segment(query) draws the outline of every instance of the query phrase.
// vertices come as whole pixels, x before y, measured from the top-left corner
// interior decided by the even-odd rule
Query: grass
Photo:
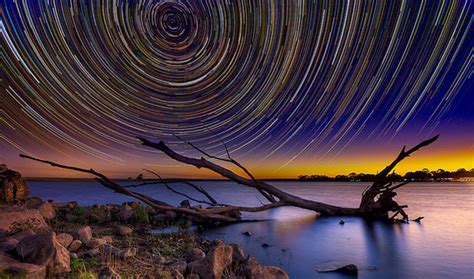
[[[70,260],[71,272],[70,277],[72,278],[85,279],[93,279],[98,278],[98,276],[96,272],[91,271],[93,267],[97,266],[97,262],[95,258],[92,258],[87,260],[83,259],[78,259],[74,258]]]
[[[22,273],[16,274],[11,274],[0,272],[0,279],[16,279],[25,278],[26,276],[26,274],[20,274]]]
[[[148,214],[147,210],[144,206],[140,205],[134,209],[134,216],[137,223],[144,224],[149,224],[150,222],[149,214]]]

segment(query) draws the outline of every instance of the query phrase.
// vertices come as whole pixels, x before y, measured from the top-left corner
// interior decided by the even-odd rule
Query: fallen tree
[[[208,169],[230,180],[242,185],[256,189],[268,202],[257,207],[249,207],[219,203],[203,188],[188,181],[169,181],[162,179],[160,175],[152,171],[147,171],[157,176],[158,180],[153,182],[145,182],[136,186],[160,183],[164,184],[166,188],[177,194],[199,203],[210,205],[206,208],[201,206],[183,206],[177,207],[137,192],[131,191],[129,187],[123,186],[100,173],[92,169],[86,169],[65,165],[20,154],[20,157],[29,159],[48,164],[52,166],[92,174],[104,186],[118,193],[135,198],[156,209],[175,212],[196,217],[202,220],[208,220],[230,222],[239,221],[241,212],[258,212],[284,206],[292,206],[314,211],[326,216],[348,215],[376,219],[393,219],[400,213],[404,220],[408,220],[408,216],[403,209],[408,206],[399,204],[393,199],[396,195],[395,190],[407,184],[408,182],[395,184],[387,177],[397,164],[410,155],[421,148],[429,145],[438,139],[438,135],[422,142],[407,151],[404,146],[394,161],[377,174],[374,182],[362,194],[361,202],[358,208],[346,208],[306,199],[286,192],[264,181],[258,179],[246,168],[230,156],[225,144],[223,143],[227,153],[227,157],[218,157],[210,154],[189,142],[185,142],[202,154],[202,158],[195,158],[182,155],[169,148],[163,141],[153,142],[143,138],[139,138],[144,146],[150,147],[161,151],[169,157],[177,161],[200,168]],[[176,183],[184,183],[203,195],[206,199],[198,199],[174,189],[172,185]],[[229,163],[244,172],[245,176],[240,175],[230,169],[211,161],[211,160]]]

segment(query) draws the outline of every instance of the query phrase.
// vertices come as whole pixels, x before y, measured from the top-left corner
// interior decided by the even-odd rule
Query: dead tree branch
[[[123,187],[128,188],[132,188],[144,186],[148,185],[165,184],[165,183],[172,184],[181,183],[189,186],[193,188],[197,191],[204,195],[212,204],[213,205],[218,205],[219,203],[202,187],[190,182],[190,181],[175,179],[171,180],[166,179],[163,179],[159,180],[149,181],[137,184],[127,185]],[[146,170],[149,172],[151,171]]]
[[[206,220],[220,221],[227,222],[234,222],[240,219],[232,216],[228,213],[239,211],[252,212],[264,211],[269,209],[286,205],[285,203],[281,203],[269,204],[256,207],[247,207],[227,205],[218,207],[204,208],[196,207],[190,208],[180,207],[176,207],[155,199],[143,194],[127,190],[125,187],[111,180],[104,175],[92,169],[85,169],[77,167],[59,164],[54,162],[40,159],[31,156],[20,154],[20,157],[47,164],[56,167],[90,174],[95,176],[97,181],[107,188],[119,193],[139,200],[153,208],[166,211],[171,211],[187,215],[191,215]]]
[[[205,193],[206,197],[210,198],[209,201],[203,200],[199,200],[185,193],[176,190],[167,183],[159,174],[155,172],[150,170],[144,169],[146,171],[154,175],[158,178],[160,183],[164,184],[167,189],[174,193],[182,196],[185,197],[190,200],[194,201],[198,203],[207,204],[213,206],[219,205],[220,206],[228,206],[226,205],[217,203],[217,201],[201,187],[199,189],[197,185],[191,184],[195,190],[201,193]]]
[[[169,148],[163,141],[153,142],[143,138],[139,138],[144,146],[147,146],[161,151],[171,158],[186,164],[192,165],[198,168],[205,168],[214,172],[239,184],[247,186],[268,194],[271,202],[275,203],[277,199],[270,199],[276,197],[279,201],[289,205],[316,211],[324,215],[361,215],[369,217],[384,218],[388,218],[388,211],[398,211],[405,217],[404,207],[398,205],[392,198],[397,194],[392,191],[407,184],[408,182],[399,184],[395,186],[387,179],[387,175],[392,171],[397,164],[410,155],[421,148],[429,145],[437,140],[438,136],[432,138],[424,141],[407,151],[405,146],[395,160],[377,175],[374,182],[363,194],[359,208],[345,208],[318,202],[305,199],[285,192],[265,182],[258,180],[239,163],[229,157],[229,159],[213,156],[202,150],[191,143],[187,142],[206,157],[228,162],[232,163],[244,171],[251,179],[240,176],[231,170],[210,161],[202,157],[198,159],[182,155]]]
[[[209,201],[197,199],[175,189],[156,172],[147,171],[156,175],[159,179],[158,183],[163,183],[171,191],[199,203],[213,205],[209,208],[195,207],[188,208],[182,207],[176,207],[150,197],[146,195],[128,190],[127,186],[123,186],[111,180],[104,175],[92,169],[86,169],[64,165],[20,154],[20,157],[29,159],[56,167],[91,174],[104,186],[118,193],[135,198],[156,209],[167,211],[172,211],[182,214],[194,216],[207,220],[231,222],[237,221],[236,212],[258,212],[284,206],[292,206],[315,211],[327,216],[342,215],[356,215],[371,218],[380,218],[389,220],[400,213],[406,221],[408,216],[403,209],[408,206],[400,205],[392,199],[397,194],[393,191],[409,183],[404,182],[394,186],[387,176],[399,162],[421,148],[429,145],[437,140],[438,135],[405,151],[405,146],[395,160],[378,174],[373,183],[363,194],[360,206],[356,208],[345,208],[302,198],[286,192],[266,182],[257,179],[243,166],[231,157],[226,147],[229,159],[213,156],[198,148],[194,147],[206,157],[231,163],[246,173],[249,178],[244,177],[222,166],[210,161],[203,157],[198,159],[182,155],[172,150],[162,141],[157,143],[141,138],[142,144],[161,151],[171,158],[180,162],[200,168],[208,169],[239,184],[258,190],[270,203],[255,207],[249,207],[220,204],[206,191],[201,187],[186,181],[178,181],[192,187],[205,196]],[[395,216],[389,217],[389,212],[394,212]]]
[[[197,146],[191,142],[184,139],[176,135],[175,136],[176,138],[191,146],[194,149],[205,156],[206,157],[217,160],[230,163],[236,166],[240,169],[251,179],[256,183],[258,183],[257,179],[256,179],[250,171],[237,161],[231,157],[230,153],[227,147],[227,144],[219,138],[225,149],[226,150],[227,158],[224,158],[212,155]],[[262,189],[257,189],[268,201],[272,203],[276,202],[276,200],[274,196],[266,191]]]

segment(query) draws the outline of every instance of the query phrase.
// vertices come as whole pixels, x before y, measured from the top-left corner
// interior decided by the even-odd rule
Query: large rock
[[[46,267],[41,265],[36,265],[27,263],[23,263],[12,258],[6,253],[0,252],[0,277],[3,278],[1,274],[7,274],[12,276],[11,278],[18,278],[37,279],[46,277]],[[9,278],[11,277],[4,277]]]
[[[188,264],[188,272],[191,273],[198,274],[201,279],[218,279],[222,278],[223,271],[232,264],[232,258],[233,250],[231,246],[225,244],[221,241],[216,241],[211,249],[207,254],[206,257],[200,260],[192,262]]]
[[[188,250],[186,254],[186,260],[188,263],[191,262],[198,261],[205,258],[206,255],[201,249],[197,248],[193,248],[189,250]]]
[[[86,243],[90,241],[92,238],[92,231],[90,227],[88,226],[84,226],[73,231],[72,234],[75,238],[79,239],[82,243]]]
[[[18,232],[10,236],[12,237],[20,242],[20,241],[29,236],[34,235],[35,235],[35,232],[33,230],[29,229],[27,230],[23,230],[25,231]]]
[[[76,239],[72,241],[68,248],[69,251],[71,252],[75,252],[82,246],[82,242],[80,240]]]
[[[46,266],[48,274],[53,275],[71,271],[70,266],[70,256],[68,250],[57,241],[55,232],[50,232],[48,233],[43,233],[26,237],[21,241],[18,244],[16,248],[16,252],[23,262],[39,265]]]
[[[26,199],[25,204],[28,206],[30,206],[42,203],[43,202],[40,197],[35,196],[34,197],[30,197]]]
[[[134,212],[132,207],[125,203],[121,205],[118,212],[118,217],[120,221],[126,222],[130,220],[134,215]]]
[[[316,268],[317,271],[322,273],[327,272],[338,272],[354,276],[357,276],[358,272],[358,269],[356,265],[348,263],[333,261],[329,261],[331,262],[326,262],[318,265]]]
[[[4,233],[8,235],[30,229],[36,231],[45,231],[48,227],[48,226],[43,217],[37,209],[5,209],[0,212],[0,233]]]
[[[133,233],[133,229],[125,226],[118,226],[117,229],[117,234],[118,234],[122,236],[128,236],[132,234]]]
[[[0,165],[0,203],[5,203],[10,204],[15,203],[19,201],[25,201],[27,197],[30,193],[29,189],[22,177],[20,173],[9,169],[4,165]]]
[[[0,251],[7,252],[15,250],[17,245],[19,242],[18,240],[12,237],[5,237],[7,238],[0,239]]]
[[[28,208],[34,209],[38,209],[40,213],[43,217],[44,219],[49,220],[53,219],[55,216],[55,209],[51,203],[47,202],[42,202],[40,203],[39,203],[28,206]]]
[[[239,266],[241,263],[245,261],[245,256],[243,250],[239,245],[235,244],[231,244],[229,245],[233,248],[232,259],[232,266],[235,267]]]
[[[73,236],[67,233],[61,233],[56,236],[56,237],[58,241],[63,247],[68,248],[69,246],[73,241]]]
[[[289,277],[287,273],[281,269],[277,267],[271,266],[262,266],[254,257],[249,257],[247,261],[241,265],[240,270],[238,273],[248,279],[288,279]]]

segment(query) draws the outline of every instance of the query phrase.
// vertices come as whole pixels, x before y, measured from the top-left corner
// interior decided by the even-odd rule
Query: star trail
[[[185,153],[192,153],[174,135],[191,141],[200,147],[218,155],[224,153],[222,141],[236,158],[261,162],[273,162],[271,166],[280,171],[292,165],[339,157],[356,147],[377,146],[392,142],[398,147],[413,139],[421,139],[444,131],[449,140],[450,124],[460,119],[472,124],[474,119],[465,112],[472,109],[473,38],[472,28],[473,14],[472,1],[191,1],[49,0],[27,1],[0,0],[0,96],[1,160],[17,163],[18,152],[57,158],[82,160],[84,164],[117,165],[117,169],[132,161],[157,166],[170,162],[163,157],[140,146],[135,136],[165,140]],[[461,137],[472,140],[472,132],[465,132]]]

